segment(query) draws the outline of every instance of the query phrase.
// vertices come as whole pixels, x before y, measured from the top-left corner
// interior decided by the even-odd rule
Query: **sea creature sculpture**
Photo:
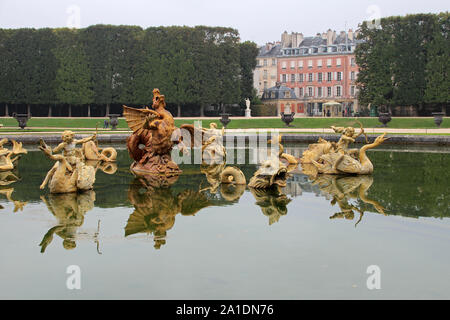
[[[128,125],[133,132],[127,140],[127,146],[130,156],[134,161],[131,165],[130,169],[136,175],[149,175],[166,177],[167,178],[179,175],[181,171],[178,166],[171,158],[171,151],[175,143],[172,139],[172,135],[175,129],[174,120],[170,112],[165,109],[166,104],[164,95],[161,95],[159,89],[153,89],[153,99],[152,110],[147,107],[143,109],[137,109],[123,106],[123,113]]]
[[[319,173],[334,174],[372,174],[374,168],[372,163],[366,154],[366,150],[375,148],[386,140],[385,135],[387,134],[383,134],[375,139],[373,143],[364,145],[358,152],[358,158],[356,159],[351,155],[338,152],[331,152],[321,156],[318,161],[313,161],[313,163],[317,168]]]
[[[9,171],[14,169],[21,154],[26,154],[27,150],[22,147],[22,143],[11,140],[13,144],[13,149],[9,150],[3,147],[8,141],[7,137],[0,140],[0,171]]]
[[[202,162],[208,164],[223,163],[226,156],[226,149],[223,144],[225,129],[223,126],[221,130],[217,129],[217,123],[212,122],[209,129],[205,128],[198,128],[190,124],[181,125],[179,129],[178,128],[174,137],[178,137],[178,145],[179,149],[186,152],[191,147],[201,147],[202,157]],[[188,142],[185,140],[186,134],[182,130],[186,130],[188,139],[190,138]]]
[[[261,189],[266,189],[274,187],[277,188],[286,186],[286,182],[288,175],[287,167],[280,162],[279,158],[274,156],[264,161],[261,165],[259,169],[255,172],[248,185],[250,188]]]
[[[39,149],[48,157],[56,162],[47,174],[40,187],[42,190],[48,184],[51,193],[66,193],[89,190],[92,189],[95,181],[95,170],[92,166],[86,165],[84,155],[82,149],[75,148],[77,144],[83,144],[95,139],[96,135],[79,140],[75,139],[72,131],[65,131],[62,135],[63,142],[53,149],[47,145],[43,139],[41,139]],[[60,154],[57,152],[63,152]]]
[[[366,150],[374,148],[384,142],[388,138],[385,138],[386,133],[376,138],[373,143],[369,143],[368,139],[360,122],[359,122],[361,130],[358,134],[353,127],[331,127],[334,131],[342,134],[338,142],[329,142],[321,138],[314,144],[309,145],[308,149],[304,151],[300,162],[303,164],[312,164],[317,168],[318,173],[335,174],[371,174],[373,171],[373,165],[366,154]],[[349,144],[354,142],[363,133],[366,139],[366,144],[360,149],[349,149]]]
[[[278,135],[278,147],[279,145],[278,152],[278,156],[281,162],[287,163],[290,168],[295,168],[298,164],[298,160],[293,156],[284,152],[284,148],[282,144],[281,143],[282,139],[282,135]],[[268,140],[268,144],[272,144],[273,143],[272,140]]]

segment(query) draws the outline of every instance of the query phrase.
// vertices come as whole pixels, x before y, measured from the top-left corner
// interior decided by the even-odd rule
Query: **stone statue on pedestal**
[[[251,116],[250,101],[250,99],[248,98],[245,99],[246,104],[245,117],[250,118]]]

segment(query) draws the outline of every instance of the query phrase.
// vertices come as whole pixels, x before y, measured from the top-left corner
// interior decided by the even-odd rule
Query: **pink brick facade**
[[[344,116],[349,115],[357,110],[356,87],[355,82],[358,70],[353,53],[326,54],[301,56],[284,56],[278,57],[278,63],[277,68],[278,80],[285,86],[294,90],[295,94],[299,100],[296,111],[299,116]],[[339,102],[342,106],[327,107],[323,106],[323,103],[334,101]]]

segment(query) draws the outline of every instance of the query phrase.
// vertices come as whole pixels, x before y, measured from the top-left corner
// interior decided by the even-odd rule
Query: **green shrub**
[[[251,105],[250,110],[251,108],[251,115],[255,117],[262,116],[276,116],[277,114],[277,108],[275,104],[261,104],[259,105]]]

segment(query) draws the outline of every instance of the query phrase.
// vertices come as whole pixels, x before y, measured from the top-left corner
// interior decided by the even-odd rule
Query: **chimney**
[[[300,46],[304,39],[303,35],[302,33],[298,33],[296,34],[297,40],[297,46]]]
[[[327,45],[332,45],[333,43],[333,33],[331,29],[328,29],[327,34]]]
[[[290,46],[292,41],[292,38],[287,32],[286,30],[281,36],[282,47],[288,47]]]
[[[353,41],[353,31],[354,30],[350,29],[348,31],[348,37],[349,41]]]
[[[333,37],[332,35],[333,44],[335,42],[337,35],[336,36],[336,31],[333,31]]]
[[[322,33],[322,36],[321,36],[323,40],[326,40],[327,38],[327,33],[323,32],[325,33]]]

